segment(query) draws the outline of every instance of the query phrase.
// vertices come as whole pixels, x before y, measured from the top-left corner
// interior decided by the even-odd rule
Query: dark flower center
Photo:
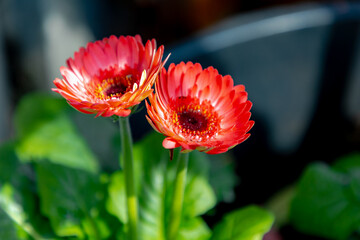
[[[108,78],[101,81],[97,86],[95,90],[95,95],[100,99],[104,100],[114,98],[118,98],[120,97],[127,92],[132,90],[134,84],[132,75],[128,75],[126,76],[119,76],[112,78]]]
[[[121,95],[125,93],[129,87],[129,85],[124,84],[124,85],[121,83],[117,83],[119,84],[114,84],[110,86],[106,91],[105,89],[104,95],[107,96],[119,95],[119,94]]]
[[[220,127],[220,120],[217,114],[212,106],[209,101],[206,100],[200,103],[199,100],[200,99],[188,97],[180,97],[175,100],[173,100],[171,105],[173,105],[172,122],[174,125],[175,130],[178,134],[190,139],[193,141],[197,141],[199,142],[217,135],[218,131]]]
[[[188,129],[192,131],[202,131],[206,130],[208,123],[207,118],[199,111],[193,111],[189,110],[191,111],[184,111],[178,114],[178,116],[179,124],[184,128]]]

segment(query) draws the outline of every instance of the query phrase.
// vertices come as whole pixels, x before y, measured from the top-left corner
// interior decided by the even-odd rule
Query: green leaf
[[[205,213],[215,206],[216,202],[216,197],[214,191],[209,183],[209,177],[210,165],[211,163],[205,153],[201,153],[197,151],[190,152],[188,170],[184,197],[183,210],[183,217],[186,218],[191,217],[195,217],[201,215]],[[173,184],[175,179],[176,165],[176,160],[168,163],[168,166],[166,170],[166,207],[170,206],[172,200]],[[174,157],[178,157],[178,151],[174,152]],[[166,208],[168,213],[169,208]]]
[[[17,227],[14,221],[0,208],[0,239],[18,239],[17,232]]]
[[[191,217],[195,217],[201,215],[205,213],[210,209],[215,206],[216,202],[215,194],[213,190],[209,184],[206,178],[199,176],[192,178],[187,184],[185,191],[184,201],[183,208],[183,212],[184,216]]]
[[[206,240],[210,239],[211,235],[211,231],[207,225],[201,217],[195,217],[193,218],[183,219],[181,223],[181,224],[177,240],[187,240],[191,239],[202,240]]]
[[[5,142],[0,148],[0,186],[3,186],[2,191],[2,195],[1,197],[3,202],[8,204],[3,205],[5,213],[10,209],[18,209],[18,212],[17,212],[8,216],[15,216],[17,223],[20,224],[26,220],[26,224],[31,225],[30,229],[36,229],[39,234],[49,236],[53,234],[49,226],[44,218],[38,211],[38,201],[36,189],[34,186],[34,182],[32,178],[34,174],[32,167],[28,164],[22,164],[19,162],[15,152],[15,142]],[[19,226],[18,229],[22,229],[23,226]]]
[[[62,98],[58,98],[52,97],[46,94],[34,93],[25,96],[21,99],[17,107],[14,118],[15,127],[17,134],[19,138],[25,137],[43,124],[53,119],[62,112],[66,111],[69,107],[65,100]]]
[[[212,155],[207,155],[207,161],[211,162],[209,171],[209,180],[211,185],[215,192],[217,201],[219,202],[222,201],[230,203],[235,200],[235,194],[234,190],[235,186],[240,182],[235,172],[234,165],[234,161],[233,157],[230,152],[220,154]]]
[[[359,179],[353,177],[353,175],[335,170],[324,164],[317,163],[309,166],[302,176],[298,184],[297,192],[294,198],[291,206],[290,215],[291,220],[295,227],[301,231],[306,233],[321,236],[330,239],[346,239],[350,237],[352,233],[360,229],[360,216]],[[350,169],[349,162],[335,164],[338,168],[348,166],[342,169]],[[359,162],[351,160],[354,172],[359,165]]]
[[[82,169],[91,172],[96,172],[98,169],[98,164],[96,159],[81,137],[78,134],[69,118],[66,114],[66,109],[69,108],[63,101],[48,96],[35,94],[36,95],[30,95],[22,99],[16,111],[15,120],[15,126],[18,132],[19,142],[17,148],[17,154],[22,161],[35,161],[47,159],[52,162],[75,168]]]
[[[118,227],[120,228],[116,230],[118,230],[117,232],[116,239],[119,240],[127,240],[127,229],[125,229],[125,225],[120,226],[122,227]]]
[[[237,210],[225,216],[223,220],[216,226],[213,233],[212,240],[261,240],[264,234],[270,230],[274,220],[274,218],[272,214],[265,210],[255,206],[249,206],[244,208]]]
[[[278,192],[272,195],[272,196],[268,201],[266,204],[266,209],[270,210],[274,215],[275,216],[275,220],[274,224],[278,229],[289,222],[289,216],[290,206],[295,194],[295,186],[291,185],[286,187]]]
[[[19,164],[15,152],[15,144],[12,142],[7,142],[0,146],[0,183],[10,182],[14,176]]]
[[[21,205],[15,201],[15,191],[13,187],[9,184],[4,184],[0,189],[0,239],[26,239],[27,233],[35,238],[39,239],[40,237],[33,227],[29,222],[29,218]],[[4,236],[1,235],[4,234]]]
[[[356,199],[360,199],[360,153],[355,153],[345,156],[340,159],[333,165],[333,169],[339,172],[346,174],[351,178],[350,187]]]
[[[142,166],[142,177],[139,181],[141,185],[139,200],[140,208],[141,208],[140,217],[141,227],[140,238],[145,240],[158,240],[165,239],[164,221],[165,201],[165,187],[166,175],[165,177],[167,162],[169,160],[169,156],[168,152],[163,150],[158,144],[162,142],[157,134],[151,134],[134,146],[134,157],[138,166]]]
[[[97,224],[104,224],[97,220],[98,216],[96,209],[97,202],[101,200],[99,190],[100,186],[97,176],[85,171],[78,169],[73,169],[69,168],[49,162],[43,161],[36,164],[37,181],[40,198],[41,209],[42,213],[48,217],[56,234],[60,236],[75,236],[81,239],[85,237],[85,232],[89,233],[89,224],[92,224],[92,229],[99,231],[93,233],[103,236],[108,234],[108,231],[101,231],[104,227]]]
[[[112,215],[117,216],[122,223],[127,223],[128,219],[126,207],[126,192],[125,188],[124,175],[122,171],[119,171],[112,174],[110,181],[109,188],[108,186],[109,197],[106,203],[106,209],[107,209],[109,213],[114,214]]]
[[[90,239],[100,239],[97,237],[98,233],[102,240],[103,239],[107,238],[111,233],[111,232],[105,221],[99,218],[95,218],[92,220],[89,219],[91,218],[85,218],[82,223],[82,225],[84,229],[85,232]],[[94,228],[94,226],[95,224],[97,229]],[[99,233],[95,232],[98,231],[99,231]]]
[[[347,174],[349,174],[354,177],[359,178],[360,178],[360,153],[354,153],[349,155],[348,155],[341,158],[337,161],[334,163],[333,168],[334,170]]]

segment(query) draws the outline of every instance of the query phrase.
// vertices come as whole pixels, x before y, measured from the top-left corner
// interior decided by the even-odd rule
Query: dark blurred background
[[[51,93],[52,81],[57,77],[61,77],[59,69],[73,53],[90,41],[98,40],[111,35],[129,35],[140,34],[144,40],[155,38],[159,45],[164,44],[167,53],[172,52],[168,63],[189,60],[199,62],[205,67],[212,65],[223,75],[231,74],[237,84],[244,84],[253,103],[252,118],[256,123],[248,140],[231,151],[236,160],[236,169],[241,181],[236,190],[235,202],[219,204],[217,214],[206,217],[210,225],[224,213],[247,204],[264,204],[274,193],[296,181],[307,164],[314,161],[324,161],[330,163],[340,156],[360,150],[360,43],[359,33],[360,5],[357,1],[333,1],[259,0],[249,1],[227,0],[124,0],[120,1],[80,0],[1,0],[0,8],[0,143],[14,136],[12,117],[16,104],[24,94],[35,91]],[[95,141],[102,135],[110,135],[114,128],[112,122],[104,120],[101,131],[96,127],[98,123],[92,116],[79,116],[78,123],[80,130],[86,137],[96,153],[106,159],[108,147]],[[150,130],[142,112],[132,118],[135,140],[139,139]],[[288,236],[286,227],[282,234],[285,239],[296,239]],[[111,168],[111,162],[103,163],[104,168]]]

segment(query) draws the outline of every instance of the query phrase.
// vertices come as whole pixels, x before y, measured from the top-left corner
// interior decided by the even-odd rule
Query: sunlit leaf
[[[184,201],[183,214],[188,217],[195,217],[201,215],[205,213],[216,205],[216,200],[215,195],[213,190],[205,178],[200,176],[198,176],[191,179],[188,183],[186,187]]]
[[[194,217],[192,218],[184,219],[182,220],[177,240],[187,240],[191,239],[202,240],[206,240],[210,239],[211,235],[211,231],[207,225],[201,217]]]
[[[0,189],[0,237],[4,233],[4,237],[0,239],[26,239],[27,234],[39,239],[40,236],[29,222],[28,216],[21,205],[15,201],[15,191],[13,187],[8,184],[3,184]],[[5,236],[14,236],[7,238]]]
[[[33,94],[22,99],[16,111],[15,120],[15,126],[18,133],[19,142],[17,148],[17,153],[22,161],[36,161],[46,159],[55,163],[92,172],[98,171],[98,164],[94,156],[83,140],[78,134],[69,118],[65,113],[68,106],[61,100],[49,96]]]
[[[95,240],[100,238],[102,239],[106,239],[111,233],[109,228],[103,220],[99,218],[94,218],[91,222],[89,218],[85,218],[82,223],[82,224],[84,231],[90,239],[94,239]],[[96,226],[96,227],[94,226],[95,224]]]
[[[2,191],[2,201],[5,213],[11,213],[7,210],[16,210],[18,211],[8,216],[12,221],[16,220],[17,224],[16,225],[18,230],[23,228],[27,229],[27,225],[31,225],[30,229],[36,229],[39,234],[44,234],[44,236],[49,236],[53,234],[46,220],[38,211],[38,204],[36,188],[34,185],[34,181],[31,179],[34,173],[33,170],[29,164],[21,164],[18,159],[15,152],[15,142],[5,142],[0,148],[0,187],[3,186]],[[25,226],[20,225],[25,222]],[[10,217],[16,217],[13,219]]]
[[[0,207],[0,239],[18,239],[17,233],[17,229],[16,224]]]
[[[235,211],[225,216],[223,220],[215,227],[211,240],[261,240],[264,234],[268,232],[273,224],[274,218],[272,214],[265,210],[255,206],[250,206]]]
[[[65,100],[64,99],[52,97],[46,94],[34,93],[22,97],[17,107],[14,118],[16,132],[18,137],[21,138],[25,137],[43,124],[55,118],[60,113],[68,110],[69,108]]]
[[[119,220],[123,223],[127,223],[128,215],[127,217],[126,198],[126,193],[125,188],[124,175],[122,171],[118,171],[111,176],[109,187],[108,186],[109,197],[106,203],[106,207],[109,212],[110,213],[119,218]]]

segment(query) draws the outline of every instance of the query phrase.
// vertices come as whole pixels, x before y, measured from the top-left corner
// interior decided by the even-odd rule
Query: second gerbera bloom
[[[183,62],[177,65],[173,64],[169,66],[168,71],[162,69],[159,80],[155,86],[156,93],[149,96],[150,105],[146,102],[148,114],[147,119],[154,129],[168,137],[163,140],[163,146],[168,149],[172,149],[181,146],[183,151],[197,150],[206,152],[210,154],[215,154],[225,152],[230,148],[246,140],[251,135],[247,132],[252,128],[254,122],[249,120],[251,115],[250,111],[252,104],[247,98],[247,93],[243,85],[233,86],[233,79],[229,76],[223,76],[219,74],[217,70],[212,67],[203,70],[200,64],[186,63]]]

